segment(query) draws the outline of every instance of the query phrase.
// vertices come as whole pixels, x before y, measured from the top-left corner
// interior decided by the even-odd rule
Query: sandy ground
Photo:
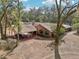
[[[8,52],[7,51],[0,50],[0,56],[4,55]]]
[[[9,55],[6,57],[9,59],[54,59],[54,50],[50,51],[52,50],[48,47],[46,46],[52,42],[52,41],[48,39],[49,40],[45,39],[47,40],[39,40],[33,39],[31,40],[21,42],[17,48]],[[63,45],[60,46],[59,52],[60,50],[61,59],[79,59],[79,36],[78,36],[74,34],[76,32],[74,31],[69,33],[63,38],[65,41],[66,42],[61,44]]]

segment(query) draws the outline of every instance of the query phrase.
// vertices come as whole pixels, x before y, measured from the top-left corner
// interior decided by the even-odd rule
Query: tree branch
[[[61,12],[61,16],[62,15],[64,11],[68,8],[70,8],[68,12],[69,13],[73,8],[74,10],[75,6],[76,8],[79,3],[78,2],[73,5],[69,7],[67,7],[65,6]]]
[[[61,27],[65,20],[71,15],[77,11],[76,9],[72,11],[67,14],[62,20],[60,24],[60,28]]]

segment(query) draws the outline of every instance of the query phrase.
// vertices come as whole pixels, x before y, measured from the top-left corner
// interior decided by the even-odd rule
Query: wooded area
[[[46,6],[41,7],[37,8],[39,9],[33,8],[28,11],[24,10],[24,8],[23,3],[19,0],[0,0],[0,32],[1,36],[0,34],[1,39],[0,40],[4,40],[8,43],[6,44],[9,45],[11,44],[8,44],[9,42],[7,35],[7,31],[11,29],[12,32],[16,30],[16,34],[17,38],[16,39],[16,43],[15,43],[16,45],[9,51],[12,52],[14,48],[18,46],[20,38],[20,32],[22,28],[21,29],[22,24],[20,23],[24,22],[28,22],[26,23],[30,22],[33,23],[37,22],[42,23],[48,22],[46,23],[55,23],[56,25],[56,29],[53,31],[54,35],[54,40],[55,40],[54,44],[55,48],[54,46],[55,55],[55,59],[61,59],[59,52],[59,46],[61,42],[61,34],[60,36],[61,31],[64,31],[60,29],[62,29],[62,25],[65,24],[72,26],[74,29],[75,30],[76,28],[76,31],[79,27],[79,14],[78,16],[79,12],[79,0],[78,2],[74,4],[70,4],[70,1],[68,0],[59,0],[59,2],[56,0],[55,1],[55,3],[51,8]],[[7,56],[8,54],[8,53],[4,56],[2,56],[2,58]],[[63,2],[65,5],[64,7],[62,4]],[[9,49],[9,46],[7,46],[7,49]],[[52,45],[54,43],[51,43],[51,47]]]

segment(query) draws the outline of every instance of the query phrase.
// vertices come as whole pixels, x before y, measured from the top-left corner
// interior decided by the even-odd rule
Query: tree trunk
[[[4,39],[3,30],[3,28],[1,22],[0,23],[0,29],[1,35],[1,39]]]
[[[59,52],[59,48],[58,45],[55,45],[55,59],[61,59]]]
[[[60,39],[59,41],[60,36],[56,33],[55,40],[55,49],[54,47],[55,51],[55,59],[61,59],[59,52],[59,45]]]
[[[5,41],[7,38],[6,34],[7,26],[7,11],[5,14],[5,19],[4,17],[5,21],[5,26],[4,24],[5,28],[4,37]]]
[[[19,38],[20,26],[19,19],[20,21],[20,4],[19,0],[18,1],[18,29],[17,27],[18,31],[17,38],[17,43],[16,43],[18,46],[18,42],[20,38]]]

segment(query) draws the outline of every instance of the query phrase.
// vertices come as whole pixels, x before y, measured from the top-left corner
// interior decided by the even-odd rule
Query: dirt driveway
[[[79,35],[76,35],[76,31],[73,31],[69,33],[63,38],[65,40],[65,44],[62,44],[60,47],[60,53],[62,57],[62,59],[79,59]]]
[[[54,59],[54,51],[50,51],[52,50],[48,47],[46,46],[52,42],[52,41],[48,39],[49,40],[39,40],[33,39],[31,40],[25,41],[20,43],[20,45],[8,56],[6,57],[9,59]],[[74,31],[69,33],[63,38],[65,41],[65,43],[62,43],[61,47],[60,45],[60,50],[59,48],[60,54],[62,59],[79,59],[79,36],[78,36],[74,34],[76,32]]]

